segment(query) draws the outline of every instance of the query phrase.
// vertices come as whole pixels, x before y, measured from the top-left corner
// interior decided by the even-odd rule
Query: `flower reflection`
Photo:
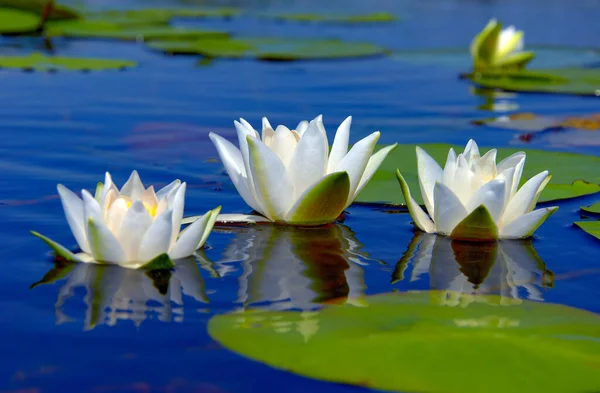
[[[543,293],[542,288],[553,287],[553,273],[547,269],[544,262],[537,254],[530,241],[508,241],[477,243],[452,241],[451,239],[424,233],[416,233],[404,255],[396,265],[393,275],[392,282],[403,280],[409,264],[412,262],[411,283],[420,279],[428,271],[430,280],[430,289],[444,290],[442,304],[453,306],[464,306],[476,301],[490,301],[483,294],[500,294],[500,304],[519,304],[521,298],[543,301]]]
[[[348,227],[341,225],[305,228],[264,225],[240,230],[224,252],[224,258],[214,264],[222,276],[230,273],[235,269],[234,264],[241,261],[242,273],[239,278],[239,288],[237,302],[245,306],[263,306],[270,309],[284,309],[295,308],[307,311],[317,308],[318,303],[349,303],[361,306],[365,288],[363,266],[370,261],[365,253],[361,252],[362,245],[355,239],[354,234]]]
[[[31,288],[63,279],[67,281],[61,286],[55,306],[57,325],[74,320],[66,314],[69,299],[75,296],[81,288],[85,289],[84,301],[86,309],[84,329],[89,330],[99,325],[115,326],[120,320],[130,320],[138,327],[146,319],[157,319],[164,322],[182,322],[184,318],[184,294],[194,298],[197,302],[208,303],[203,281],[194,258],[190,257],[175,261],[175,270],[158,270],[148,271],[127,269],[115,265],[79,264],[56,262],[54,267],[38,282]]]

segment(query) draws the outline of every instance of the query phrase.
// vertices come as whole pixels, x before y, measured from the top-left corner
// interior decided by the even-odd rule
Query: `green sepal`
[[[63,246],[56,242],[35,231],[30,231],[31,234],[37,237],[46,243],[53,251],[57,259],[61,259],[70,262],[81,262],[81,260],[73,253]]]
[[[98,203],[100,203],[100,201],[104,187],[104,186],[103,182],[98,182],[95,192],[94,198],[95,198]]]
[[[493,241],[499,238],[497,226],[488,210],[484,205],[481,205],[474,210],[455,227],[449,237],[456,240],[471,241]]]
[[[145,264],[141,265],[139,269],[147,270],[151,270],[170,269],[176,266],[175,265],[168,255],[167,253],[163,253]]]
[[[491,63],[494,57],[497,45],[498,38],[502,28],[502,24],[492,19],[481,32],[475,37],[471,46],[471,52],[474,62],[474,69],[479,69],[488,67]]]
[[[511,54],[497,60],[493,65],[494,68],[506,69],[515,70],[520,70],[524,68],[527,64],[535,58],[535,54],[532,52],[516,52],[518,53]]]

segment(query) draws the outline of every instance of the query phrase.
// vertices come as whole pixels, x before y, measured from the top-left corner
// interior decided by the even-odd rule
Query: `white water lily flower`
[[[302,121],[294,131],[280,125],[274,131],[267,119],[263,117],[262,141],[258,132],[244,119],[235,122],[240,148],[212,132],[210,137],[215,145],[232,182],[241,196],[248,205],[263,216],[225,215],[223,219],[234,221],[270,221],[301,225],[322,225],[333,221],[349,206],[371,178],[386,156],[396,145],[388,146],[372,154],[381,133],[375,132],[358,142],[349,150],[349,134],[352,117],[347,117],[338,129],[330,152],[325,129],[320,116],[310,122]]]
[[[57,187],[69,226],[82,252],[75,255],[59,244],[35,232],[31,232],[46,242],[59,257],[78,262],[112,263],[132,268],[144,266],[148,268],[157,268],[156,262],[172,266],[171,260],[184,258],[191,255],[204,244],[211,231],[221,207],[208,212],[180,233],[184,208],[186,184],[176,180],[155,193],[153,185],[145,189],[137,172],[133,171],[129,179],[120,190],[115,186],[109,173],[106,173],[105,182],[98,185],[94,197],[86,190],[82,190],[82,199],[61,184]],[[168,258],[156,259],[167,254]]]
[[[524,45],[524,32],[517,30],[513,25],[503,29],[500,23],[495,19],[491,19],[486,26],[472,41],[470,50],[474,61],[474,68],[478,70],[494,68],[509,68],[518,69],[522,68],[535,57],[534,53],[523,51]]]
[[[519,186],[526,156],[525,152],[517,152],[496,165],[496,150],[492,149],[481,157],[476,142],[471,139],[467,144],[464,152],[457,156],[453,149],[450,149],[444,169],[420,147],[416,147],[420,191],[429,215],[427,215],[411,196],[407,183],[398,169],[397,174],[406,203],[416,226],[423,231],[447,236],[461,240],[488,241],[498,239],[519,239],[531,237],[534,232],[559,207],[551,207],[533,210],[542,191],[552,177],[545,170],[530,179],[519,190]]]

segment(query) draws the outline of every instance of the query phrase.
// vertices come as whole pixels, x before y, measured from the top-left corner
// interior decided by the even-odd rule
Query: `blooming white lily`
[[[31,232],[46,242],[54,251],[56,255],[66,259],[78,262],[111,263],[133,268],[144,266],[148,268],[157,268],[159,262],[169,267],[173,265],[170,259],[180,259],[191,255],[204,244],[211,231],[221,207],[207,213],[184,230],[180,232],[183,213],[186,184],[176,180],[155,193],[153,185],[145,189],[137,172],[133,171],[129,179],[120,190],[115,186],[109,173],[106,173],[105,182],[98,185],[95,196],[82,189],[83,200],[60,183],[57,187],[69,226],[82,252],[74,254],[59,244],[35,232]],[[169,258],[163,258],[167,254]]]
[[[530,237],[534,232],[559,207],[551,207],[533,210],[542,191],[552,177],[545,170],[533,177],[518,189],[526,157],[525,152],[517,152],[496,165],[496,150],[492,149],[481,157],[476,142],[471,139],[466,146],[465,151],[457,156],[453,149],[450,149],[444,169],[420,147],[416,148],[420,189],[429,217],[412,198],[407,183],[398,169],[396,174],[401,186],[407,206],[416,226],[423,231],[443,235],[462,240],[487,241],[500,238],[509,239],[518,239]]]
[[[513,26],[503,29],[500,23],[495,19],[491,19],[486,26],[473,40],[471,44],[470,51],[474,61],[474,66],[475,70],[479,70],[495,68],[504,68],[521,69],[530,61],[535,57],[534,52],[527,52],[523,51],[524,44],[523,39],[524,35],[523,31],[519,31]]]
[[[381,133],[375,132],[358,142],[348,151],[351,116],[344,120],[338,129],[330,153],[326,132],[320,116],[310,122],[302,121],[294,131],[281,125],[274,131],[267,119],[263,117],[262,141],[257,131],[243,119],[235,122],[240,148],[212,132],[210,136],[235,187],[246,203],[264,217],[235,215],[224,215],[223,220],[270,221],[301,225],[320,225],[334,221],[353,201],[370,179],[390,151],[394,149],[395,145],[386,147],[372,154]]]

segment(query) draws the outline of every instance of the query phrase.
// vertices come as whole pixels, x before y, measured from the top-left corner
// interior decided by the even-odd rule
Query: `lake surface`
[[[224,212],[240,213],[249,211],[225,175],[207,133],[214,131],[230,139],[235,138],[234,120],[243,117],[259,128],[261,117],[290,126],[322,114],[330,137],[344,117],[353,115],[351,142],[379,129],[382,143],[464,143],[474,137],[481,146],[517,146],[600,155],[599,133],[574,133],[572,138],[549,132],[524,143],[514,131],[477,127],[470,122],[502,113],[484,109],[487,100],[456,76],[471,64],[465,49],[464,66],[442,58],[437,62],[410,62],[393,56],[369,59],[275,63],[244,60],[220,60],[196,68],[197,57],[168,57],[133,43],[96,40],[56,40],[57,55],[134,59],[140,67],[125,71],[89,73],[28,73],[0,69],[0,169],[3,273],[0,277],[0,393],[90,392],[243,392],[258,391],[299,392],[312,391],[353,392],[360,388],[311,380],[273,369],[225,350],[207,336],[206,323],[212,315],[254,306],[276,309],[313,309],[323,302],[360,302],[365,294],[421,289],[468,290],[476,286],[479,293],[500,293],[507,298],[554,302],[600,312],[598,241],[570,224],[579,218],[579,207],[599,200],[597,195],[559,203],[560,210],[539,229],[533,242],[503,245],[488,274],[469,267],[469,259],[457,260],[450,244],[435,244],[413,232],[409,214],[374,206],[350,206],[341,224],[316,229],[218,228],[209,238],[203,257],[184,262],[169,274],[153,275],[111,267],[79,265],[68,271],[58,269],[50,274],[66,274],[61,280],[29,289],[54,267],[46,246],[27,232],[34,229],[68,246],[75,246],[56,193],[57,182],[73,190],[92,189],[108,169],[118,185],[125,183],[132,169],[138,169],[145,184],[165,185],[177,177],[187,182],[186,215],[197,215],[222,204]],[[527,44],[585,47],[598,45],[600,1],[390,1],[257,1],[220,3],[258,11],[391,12],[402,18],[396,23],[358,26],[275,22],[246,15],[232,20],[178,21],[179,26],[197,25],[252,36],[331,37],[372,42],[395,50],[465,48],[492,15],[525,31]],[[599,112],[599,98],[506,94],[488,98],[488,103],[508,104],[519,111],[551,115],[585,115]],[[41,47],[35,39],[0,38],[0,53],[26,53]],[[172,4],[158,1],[89,1],[86,6],[99,9]],[[467,296],[448,300],[457,304],[475,300]]]

